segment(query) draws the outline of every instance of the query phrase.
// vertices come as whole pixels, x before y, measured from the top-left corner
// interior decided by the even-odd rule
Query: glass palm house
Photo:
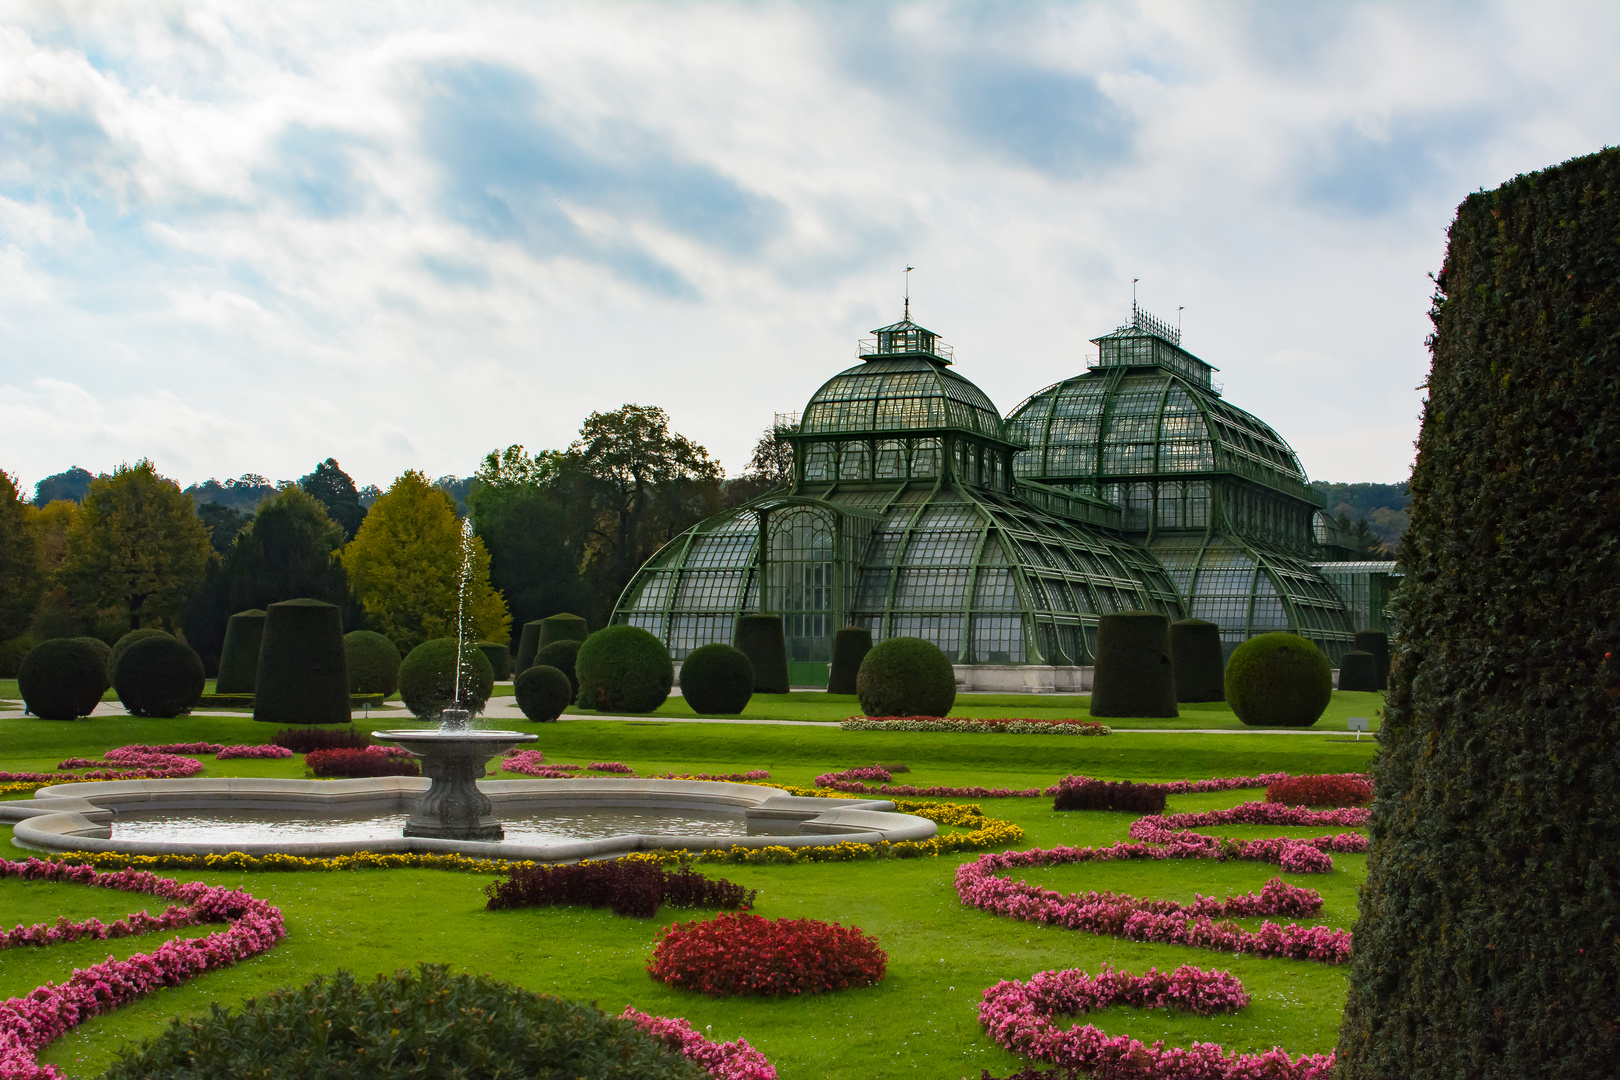
[[[1005,420],[981,389],[954,371],[952,350],[908,316],[859,343],[860,363],[834,375],[809,399],[798,423],[780,429],[793,448],[794,476],[785,488],[701,522],[655,553],[626,586],[613,620],[647,629],[666,643],[677,662],[702,644],[731,641],[737,615],[761,611],[783,616],[793,684],[825,686],[833,635],[843,625],[868,626],[875,640],[903,634],[932,640],[958,665],[959,681],[971,689],[1085,689],[1101,613],[1146,609],[1218,623],[1228,651],[1251,635],[1284,628],[1313,639],[1336,661],[1357,630],[1352,594],[1368,595],[1368,574],[1392,575],[1393,563],[1360,563],[1331,581],[1337,538],[1293,452],[1270,427],[1222,400],[1210,366],[1179,347],[1179,332],[1136,309],[1130,324],[1095,340],[1101,353],[1089,370],[1032,395]],[[1363,602],[1364,622],[1382,613]]]

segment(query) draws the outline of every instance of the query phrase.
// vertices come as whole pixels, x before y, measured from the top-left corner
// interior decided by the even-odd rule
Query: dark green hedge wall
[[[1205,620],[1193,618],[1170,623],[1169,641],[1176,700],[1180,703],[1212,702],[1224,700],[1224,658],[1219,625]]]
[[[1101,718],[1158,717],[1175,717],[1179,716],[1170,650],[1170,621],[1164,614],[1142,611],[1106,613],[1099,620],[1090,715]]]
[[[1353,649],[1371,654],[1376,660],[1376,689],[1382,691],[1387,689],[1390,663],[1390,657],[1388,637],[1384,631],[1366,630],[1356,632]]]
[[[253,694],[255,687],[258,661],[266,613],[259,609],[251,609],[233,614],[228,620],[219,661],[215,693],[234,693]]]
[[[754,681],[753,691],[757,693],[787,694],[790,690],[783,622],[780,615],[755,614],[738,617],[734,633],[734,646],[748,658],[752,666]]]
[[[857,679],[861,665],[873,645],[872,633],[869,628],[851,626],[840,629],[835,633],[827,692],[837,694],[857,694]]]
[[[1389,696],[1381,731],[1367,880],[1362,893],[1337,1076],[1346,1080],[1392,1077],[1577,1078],[1613,1075],[1620,1053],[1620,686],[1620,522],[1620,151],[1608,150],[1472,195],[1458,209],[1435,299],[1433,356],[1403,552],[1410,572],[1399,595]]]

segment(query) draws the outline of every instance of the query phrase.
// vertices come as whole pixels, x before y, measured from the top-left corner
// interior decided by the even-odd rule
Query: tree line
[[[530,453],[519,444],[491,451],[471,477],[430,479],[409,469],[384,490],[358,487],[331,457],[297,481],[273,485],[258,475],[182,488],[145,459],[98,477],[77,467],[42,481],[28,502],[12,477],[0,469],[0,675],[13,668],[34,641],[87,634],[111,641],[131,629],[155,627],[179,634],[213,667],[231,614],[299,596],[324,600],[342,607],[345,629],[376,629],[406,650],[453,627],[460,581],[462,517],[473,524],[468,623],[482,640],[512,641],[525,622],[565,611],[583,615],[593,628],[605,625],[629,577],[660,547],[702,518],[747,501],[785,482],[792,462],[786,444],[767,430],[743,476],[730,479],[702,446],[671,430],[663,409],[630,404],[608,413],[592,412],[568,448]]]

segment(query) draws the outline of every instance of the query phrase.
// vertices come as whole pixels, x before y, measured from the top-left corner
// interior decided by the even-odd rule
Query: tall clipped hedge
[[[1352,650],[1344,654],[1340,660],[1338,684],[1336,688],[1341,691],[1357,691],[1368,692],[1378,690],[1378,659],[1370,652]]]
[[[1219,625],[1200,619],[1185,619],[1170,624],[1169,632],[1170,650],[1176,699],[1178,703],[1224,701],[1224,659]]]
[[[256,678],[253,719],[280,724],[348,723],[351,717],[347,670],[340,611],[335,605],[304,597],[270,605],[267,609]]]
[[[861,664],[873,646],[872,632],[869,628],[850,626],[836,631],[833,644],[831,667],[827,692],[839,694],[857,694],[857,680]]]
[[[757,614],[739,616],[734,633],[734,646],[746,656],[752,665],[754,676],[754,692],[786,694],[790,690],[783,623],[780,615]]]
[[[535,658],[539,649],[540,637],[543,620],[534,620],[523,624],[517,651],[514,658],[513,669],[515,673],[520,674],[536,663]]]
[[[589,635],[587,619],[573,614],[561,613],[539,620],[540,627],[536,652],[557,641],[564,640],[584,641]]]
[[[1131,611],[1105,614],[1099,620],[1090,714],[1095,717],[1175,717],[1179,715],[1170,648],[1170,625],[1167,616],[1156,612]]]
[[[1606,150],[1468,197],[1453,223],[1433,307],[1432,362],[1403,550],[1409,573],[1396,602],[1395,647],[1376,778],[1367,879],[1362,890],[1336,1076],[1347,1079],[1473,1077],[1582,1078],[1613,1075],[1619,1058],[1620,926],[1620,418],[1620,150]]]
[[[496,681],[505,681],[512,678],[512,658],[509,648],[504,642],[479,642],[475,645],[485,656],[489,661]]]
[[[228,620],[219,662],[215,694],[252,694],[255,689],[259,653],[266,616],[265,610],[251,609],[233,614]]]
[[[1390,654],[1388,637],[1384,631],[1364,630],[1355,634],[1354,645],[1355,650],[1372,654],[1376,663],[1376,689],[1382,691],[1387,689],[1390,664]]]

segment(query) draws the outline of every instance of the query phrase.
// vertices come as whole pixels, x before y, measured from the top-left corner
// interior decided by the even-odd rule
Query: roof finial
[[[913,271],[914,267],[907,265],[904,272],[903,278],[905,285],[904,319],[909,321],[909,274]]]
[[[1140,279],[1138,278],[1133,278],[1132,285],[1132,325],[1136,325],[1138,307],[1137,306],[1137,291],[1136,286]]]

